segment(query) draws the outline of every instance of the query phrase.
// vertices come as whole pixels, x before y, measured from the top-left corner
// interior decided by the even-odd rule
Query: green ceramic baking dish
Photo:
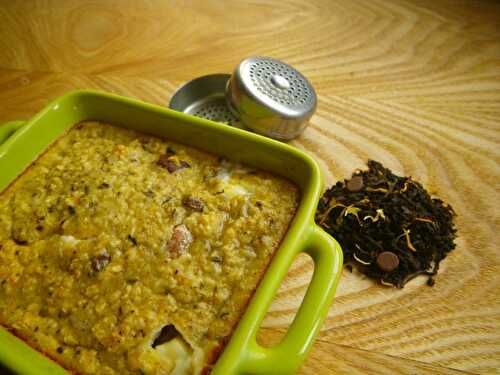
[[[315,161],[305,153],[286,144],[245,131],[135,100],[110,94],[90,91],[78,91],[69,93],[55,100],[28,122],[15,121],[0,126],[0,191],[7,187],[31,162],[68,128],[82,120],[98,120],[156,135],[199,148],[256,167],[287,177],[296,183],[301,189],[301,202],[291,225],[236,329],[214,367],[212,374],[289,374],[295,372],[305,358],[317,334],[331,304],[342,267],[342,252],[337,242],[314,224],[314,213],[323,187],[320,169]],[[270,348],[261,347],[256,340],[257,332],[276,291],[294,259],[301,251],[309,254],[315,262],[314,273],[303,301],[293,321],[281,342]],[[52,374],[68,374],[64,369],[5,330],[0,328],[0,363],[16,373],[33,375]]]

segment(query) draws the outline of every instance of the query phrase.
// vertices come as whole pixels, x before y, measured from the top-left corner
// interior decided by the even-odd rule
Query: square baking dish
[[[301,200],[294,218],[248,306],[212,370],[212,374],[292,374],[302,364],[316,336],[332,302],[342,265],[342,251],[337,242],[314,223],[314,213],[323,188],[321,172],[316,162],[305,153],[286,144],[249,132],[132,99],[94,91],[75,91],[60,97],[52,102],[28,122],[14,121],[0,126],[0,192],[4,189],[34,161],[44,150],[70,127],[81,121],[92,120],[105,122],[146,133],[195,147],[291,179],[301,190]],[[314,273],[301,306],[283,339],[273,347],[265,348],[257,343],[256,336],[266,312],[278,288],[294,259],[301,251],[309,254],[315,262]],[[8,331],[0,327],[0,363],[16,373],[29,375],[58,374],[69,374],[62,367],[31,347]]]

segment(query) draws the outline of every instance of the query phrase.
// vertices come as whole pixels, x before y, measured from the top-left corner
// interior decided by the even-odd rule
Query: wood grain
[[[386,289],[356,273],[344,272],[337,295],[319,338],[302,370],[303,374],[355,373],[500,373],[500,258],[498,248],[500,221],[500,3],[486,0],[382,0],[180,1],[126,0],[86,1],[28,0],[4,2],[0,7],[0,121],[29,118],[53,98],[74,88],[96,88],[166,105],[175,88],[187,80],[205,74],[230,71],[242,59],[250,55],[269,55],[294,65],[311,80],[319,95],[318,110],[305,134],[291,144],[308,152],[322,165],[328,185],[348,176],[356,168],[362,168],[368,158],[379,160],[398,173],[412,176],[426,185],[430,191],[451,203],[458,215],[459,236],[457,249],[445,260],[434,288],[424,286],[424,280],[416,279],[403,290]],[[266,346],[278,341],[293,319],[309,281],[313,263],[303,255],[294,264],[275,299],[258,337]]]
[[[304,374],[337,374],[341,375],[372,374],[388,375],[393,374],[436,374],[448,375],[471,374],[468,372],[455,370],[421,362],[413,361],[378,353],[353,348],[331,343],[320,338],[315,343],[312,352],[307,360],[302,372]],[[272,341],[279,339],[279,334],[272,330],[268,329],[262,329],[263,336]]]

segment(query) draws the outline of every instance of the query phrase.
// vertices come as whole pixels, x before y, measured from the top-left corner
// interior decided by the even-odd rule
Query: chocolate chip
[[[166,168],[168,165],[169,160],[170,156],[166,154],[161,154],[158,159],[157,164],[162,167]]]
[[[195,211],[202,212],[204,208],[204,202],[200,199],[195,197],[189,196],[185,197],[184,197],[182,201],[183,205],[192,209]]]
[[[155,194],[153,191],[149,190],[145,191],[143,193],[146,197],[150,198],[154,198]]]
[[[134,246],[137,246],[137,241],[135,237],[133,237],[130,233],[127,238]]]
[[[212,262],[218,263],[222,263],[222,258],[219,256],[214,256],[211,258]]]
[[[108,264],[111,260],[111,256],[106,252],[102,252],[104,253],[99,254],[96,256],[91,258],[91,266],[93,271],[96,272],[101,272]]]
[[[356,192],[360,191],[363,187],[364,185],[363,181],[363,177],[358,175],[354,175],[347,183],[346,186],[348,190],[352,192]]]
[[[179,169],[179,167],[175,161],[169,159],[167,162],[166,167],[169,173],[173,173]]]
[[[167,169],[169,173],[173,173],[179,170],[191,167],[189,163],[185,161],[178,161],[178,159],[174,156],[167,154],[161,154],[157,162],[157,165]]]
[[[163,327],[153,342],[152,345],[153,348],[170,341],[176,337],[181,336],[179,332],[177,330],[173,325],[170,324]]]
[[[178,169],[189,168],[191,167],[189,163],[183,160],[181,160],[180,163],[180,168]]]
[[[377,264],[380,269],[385,272],[390,272],[397,268],[399,264],[399,259],[397,255],[392,252],[388,251],[383,251],[385,252],[380,253],[377,258]]]

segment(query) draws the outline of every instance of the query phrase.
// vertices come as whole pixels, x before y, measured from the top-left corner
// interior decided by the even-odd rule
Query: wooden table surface
[[[500,3],[496,1],[462,0],[283,0],[279,1],[131,0],[82,1],[28,0],[2,2],[0,8],[0,121],[29,118],[50,100],[70,90],[80,88],[98,88],[166,106],[175,88],[189,79],[209,73],[229,72],[240,60],[250,55],[269,55],[295,66],[311,80],[319,96],[318,109],[305,133],[291,144],[310,153],[321,163],[328,184],[348,176],[356,168],[362,168],[369,157],[380,161],[398,173],[412,176],[451,204],[458,214],[459,239],[457,249],[444,261],[434,288],[418,278],[401,291],[383,287],[355,273],[345,271],[326,322],[301,372],[305,374],[407,373],[418,374],[500,373],[500,257],[499,253],[500,101]],[[260,332],[260,341],[268,345],[280,339],[296,312],[311,275],[312,263],[305,255],[297,259],[274,302]]]

